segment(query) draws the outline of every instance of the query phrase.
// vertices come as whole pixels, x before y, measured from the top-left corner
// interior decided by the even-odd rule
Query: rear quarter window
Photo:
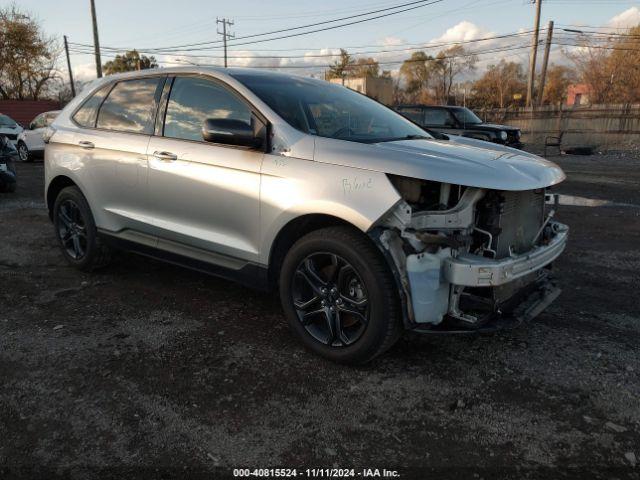
[[[75,123],[83,127],[91,128],[95,127],[98,110],[102,102],[111,88],[112,84],[109,84],[96,91],[95,93],[88,98],[72,117]]]

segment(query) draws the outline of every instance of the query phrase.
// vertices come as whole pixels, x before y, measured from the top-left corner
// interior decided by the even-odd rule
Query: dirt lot
[[[275,296],[255,292],[212,277],[127,254],[101,273],[82,274],[65,265],[42,203],[42,162],[18,165],[19,192],[0,197],[0,478],[38,475],[42,478],[194,478],[217,478],[230,473],[230,467],[420,467],[424,471],[405,470],[406,475],[427,478],[637,478],[640,473],[640,296],[640,208],[631,206],[564,207],[558,217],[572,227],[571,245],[557,266],[564,293],[550,309],[532,323],[514,332],[474,337],[432,337],[406,335],[391,352],[364,368],[350,368],[325,362],[302,350],[287,328]],[[640,159],[634,156],[557,157],[570,178],[557,192],[640,206]]]

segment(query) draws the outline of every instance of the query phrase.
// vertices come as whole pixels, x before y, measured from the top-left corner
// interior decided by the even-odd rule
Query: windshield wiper
[[[412,135],[407,135],[403,137],[396,137],[385,139],[380,140],[375,143],[389,142],[407,140],[416,140],[423,139],[430,140],[434,138],[432,137],[423,135],[415,134],[410,134]]]

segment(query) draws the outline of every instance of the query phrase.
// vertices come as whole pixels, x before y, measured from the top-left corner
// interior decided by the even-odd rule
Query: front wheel
[[[393,345],[401,333],[401,323],[395,282],[382,255],[365,235],[353,228],[340,226],[327,228],[315,231],[298,240],[287,254],[283,263],[280,275],[280,293],[282,305],[291,328],[309,349],[330,360],[345,363],[364,363],[381,354]]]
[[[20,160],[24,162],[28,162],[33,160],[33,158],[27,146],[24,142],[19,142],[17,146],[18,153]]]
[[[54,204],[53,219],[56,234],[65,258],[70,264],[83,271],[91,271],[107,264],[110,257],[110,251],[100,240],[97,234],[97,229],[87,200],[77,187],[71,186],[63,189],[59,194]]]

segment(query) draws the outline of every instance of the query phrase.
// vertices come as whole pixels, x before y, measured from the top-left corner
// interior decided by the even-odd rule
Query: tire
[[[33,156],[25,143],[21,141],[22,142],[18,142],[17,147],[19,157],[22,162],[32,162],[33,160]]]
[[[283,308],[290,326],[308,349],[330,360],[341,363],[358,364],[366,363],[387,350],[396,342],[402,331],[402,326],[397,288],[392,275],[383,257],[368,237],[356,229],[345,226],[339,226],[321,229],[310,233],[298,240],[291,248],[284,259],[280,273],[280,295]]]
[[[89,272],[104,266],[109,263],[111,253],[108,247],[102,243],[97,234],[97,230],[91,210],[85,197],[77,187],[71,186],[63,189],[58,195],[54,203],[53,218],[55,233],[65,258],[71,265],[82,271]]]

